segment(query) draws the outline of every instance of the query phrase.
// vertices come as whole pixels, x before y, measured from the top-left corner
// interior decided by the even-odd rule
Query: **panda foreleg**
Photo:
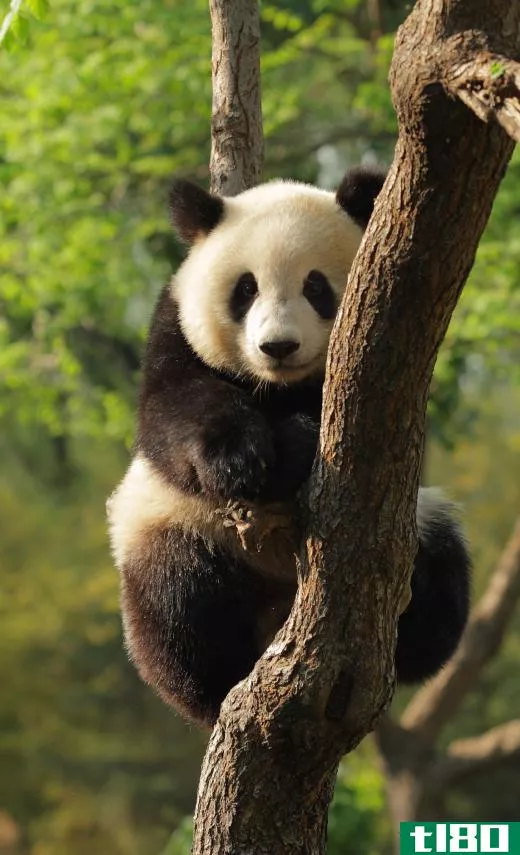
[[[186,533],[177,528],[163,528],[150,535],[146,546],[122,565],[122,609],[126,643],[132,660],[144,681],[150,684],[165,701],[193,720],[211,726],[218,716],[220,705],[229,690],[250,672],[261,653],[257,635],[258,614],[262,604],[261,580],[220,548],[206,542],[196,534]]]
[[[197,383],[194,377],[191,385],[187,381],[193,372],[186,371],[186,378],[180,378],[161,389],[161,394],[143,396],[137,446],[140,453],[150,461],[166,480],[185,492],[200,493],[213,498],[231,500],[256,499],[275,460],[272,431],[266,418],[243,391],[206,373]]]
[[[468,618],[470,583],[470,561],[464,537],[455,516],[453,507],[438,490],[431,488],[420,488],[417,509],[419,543],[411,583],[412,601],[399,619],[396,658],[397,677],[400,682],[409,683],[419,682],[435,674],[453,654],[459,642]]]

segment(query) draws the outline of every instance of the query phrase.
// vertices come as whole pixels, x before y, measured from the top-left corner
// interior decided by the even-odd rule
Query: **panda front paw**
[[[275,447],[277,459],[277,465],[271,472],[262,496],[267,501],[285,501],[294,499],[300,489],[310,476],[319,441],[319,424],[306,415],[302,414],[295,414],[278,423],[275,433]]]
[[[207,433],[202,444],[202,449],[196,464],[197,475],[203,492],[233,500],[242,499],[255,500],[262,491],[275,460],[275,453],[270,428],[262,418],[253,421],[229,423]]]

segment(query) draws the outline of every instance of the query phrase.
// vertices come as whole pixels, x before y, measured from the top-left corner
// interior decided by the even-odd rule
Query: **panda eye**
[[[258,286],[254,275],[250,272],[241,275],[238,279],[232,293],[229,304],[231,316],[236,322],[240,322],[246,315],[258,291]]]
[[[304,280],[303,295],[308,301],[320,317],[325,320],[330,320],[334,318],[337,308],[337,301],[336,296],[326,276],[320,271],[312,269]]]
[[[318,270],[311,270],[304,281],[304,285],[303,294],[308,298],[317,297],[323,294],[330,286],[326,276]]]
[[[248,272],[240,276],[235,287],[235,291],[240,293],[249,298],[254,297],[258,291],[258,286],[255,278],[252,273]]]

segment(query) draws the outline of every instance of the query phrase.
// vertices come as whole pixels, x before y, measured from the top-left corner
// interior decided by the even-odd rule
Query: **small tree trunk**
[[[260,77],[260,29],[258,0],[210,0],[212,27],[212,64],[213,86],[211,172],[211,190],[222,195],[232,196],[259,183],[262,179],[263,161],[263,138]]]
[[[441,820],[444,815],[444,800],[441,793],[428,793],[425,789],[425,783],[428,777],[428,766],[414,770],[410,769],[394,776],[387,774],[386,779],[386,785],[388,804],[394,835],[394,843],[395,855],[400,855],[400,822],[424,822]]]

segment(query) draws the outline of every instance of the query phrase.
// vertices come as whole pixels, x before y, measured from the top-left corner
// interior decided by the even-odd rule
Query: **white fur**
[[[252,189],[225,201],[225,218],[209,235],[196,243],[172,282],[172,294],[179,301],[181,326],[190,344],[202,359],[213,367],[277,382],[292,382],[323,369],[332,323],[321,319],[303,295],[303,283],[310,270],[319,270],[325,274],[338,297],[343,294],[349,270],[362,237],[362,231],[336,202],[334,194],[305,184],[276,181]],[[238,325],[230,316],[229,301],[240,274],[252,272],[257,280],[259,292],[244,322]],[[260,344],[268,341],[295,340],[301,345],[281,366],[260,351]]]
[[[150,531],[173,525],[181,525],[186,531],[210,532],[214,538],[216,531],[214,505],[205,499],[189,495],[168,484],[152,467],[146,459],[138,455],[133,460],[123,480],[107,502],[107,514],[109,522],[111,547],[116,565],[121,568],[126,560],[138,553],[141,546],[148,544]]]

